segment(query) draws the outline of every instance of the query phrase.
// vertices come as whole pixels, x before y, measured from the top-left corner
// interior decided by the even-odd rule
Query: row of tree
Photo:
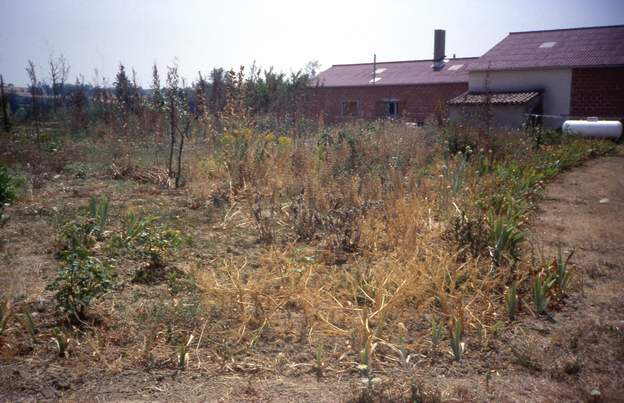
[[[13,114],[22,107],[28,117],[46,115],[51,111],[56,112],[58,108],[71,106],[76,100],[82,105],[86,99],[88,106],[99,101],[109,102],[113,98],[120,104],[125,112],[136,113],[146,101],[157,107],[162,104],[161,96],[162,88],[157,65],[153,66],[150,89],[144,89],[138,84],[136,71],[132,69],[130,74],[121,62],[112,85],[96,71],[92,82],[87,82],[82,75],[78,76],[74,84],[68,83],[70,66],[63,54],[57,57],[52,54],[49,59],[46,79],[42,79],[33,62],[29,59],[26,69],[29,80],[28,95],[5,90],[7,109]],[[256,114],[275,114],[281,116],[292,113],[299,103],[303,90],[318,68],[318,62],[311,62],[302,70],[288,74],[270,69],[261,69],[254,64],[245,76],[244,83],[245,103],[250,112]],[[216,67],[206,75],[199,71],[195,80],[189,85],[185,79],[180,79],[180,88],[192,112],[209,113],[216,115],[224,110],[226,89],[232,76],[229,71]]]

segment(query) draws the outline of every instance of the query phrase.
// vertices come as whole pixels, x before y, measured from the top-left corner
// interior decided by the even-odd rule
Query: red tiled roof
[[[470,71],[526,69],[535,68],[577,67],[612,66],[624,65],[624,25],[614,26],[523,32],[513,32],[495,46],[470,66]]]
[[[506,105],[521,104],[527,103],[540,95],[540,92],[536,91],[528,91],[526,92],[499,92],[487,94],[483,93],[466,92],[448,101],[448,104],[455,105],[473,105],[486,103],[488,99],[488,94],[490,104]]]
[[[434,71],[432,67],[434,61],[428,60],[385,62],[376,63],[376,86],[391,85],[428,84],[468,82],[467,67],[478,58],[456,58],[448,61],[441,70]],[[317,75],[311,82],[311,86],[337,87],[372,86],[373,72],[373,63],[366,63],[362,64],[351,64],[335,65]]]

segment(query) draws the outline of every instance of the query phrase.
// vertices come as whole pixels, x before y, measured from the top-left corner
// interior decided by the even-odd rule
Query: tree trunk
[[[177,168],[175,180],[175,188],[178,188],[181,175],[181,171],[182,155],[184,143],[185,133],[180,133],[180,142],[178,155]]]
[[[169,156],[168,173],[169,178],[174,178],[173,167],[173,160],[175,144],[175,137],[176,123],[175,119],[176,115],[175,106],[175,100],[171,97],[170,112],[170,120],[171,126],[170,130],[171,134],[171,139]]]
[[[3,119],[3,126],[6,133],[9,133],[11,128],[7,109],[8,105],[7,98],[4,91],[4,84],[2,75],[0,75],[0,104],[2,109]]]

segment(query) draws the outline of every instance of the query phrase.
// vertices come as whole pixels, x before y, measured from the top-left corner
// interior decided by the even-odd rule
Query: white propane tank
[[[623,127],[621,121],[615,121],[599,120],[596,118],[589,118],[586,120],[566,120],[563,124],[562,129],[563,133],[570,135],[584,137],[605,138],[617,140],[622,133]]]

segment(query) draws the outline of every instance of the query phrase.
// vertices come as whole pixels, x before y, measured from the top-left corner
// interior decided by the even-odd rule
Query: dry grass
[[[459,128],[415,128],[400,123],[378,122],[319,128],[317,132],[304,136],[286,131],[280,134],[243,127],[189,140],[183,190],[164,190],[162,146],[148,141],[126,142],[103,132],[101,137],[71,141],[72,161],[85,163],[97,178],[128,187],[124,180],[141,182],[139,194],[121,190],[113,205],[112,228],[121,225],[121,210],[140,207],[145,213],[165,216],[164,222],[181,230],[188,240],[172,263],[184,277],[153,285],[131,283],[136,262],[121,259],[118,263],[124,285],[95,305],[92,328],[71,330],[69,356],[86,361],[95,356],[104,367],[114,372],[138,366],[207,370],[216,366],[232,370],[313,370],[321,365],[323,375],[358,371],[367,376],[389,369],[410,367],[417,355],[450,362],[451,329],[459,322],[463,339],[474,349],[487,345],[506,317],[504,301],[505,287],[516,282],[520,299],[529,305],[531,277],[541,269],[517,254],[533,203],[543,181],[591,156],[606,153],[611,146],[599,142],[560,140],[537,149],[529,134],[505,131],[489,136]],[[442,325],[442,341],[431,351],[431,320]],[[51,314],[38,324],[46,338],[59,323]],[[13,345],[27,345],[13,326],[10,335]],[[505,230],[517,237],[517,244],[499,241]],[[34,346],[35,353],[45,357],[43,346]],[[458,142],[464,144],[462,154],[455,153]],[[86,153],[93,147],[107,152]],[[462,360],[472,358],[470,348]]]

